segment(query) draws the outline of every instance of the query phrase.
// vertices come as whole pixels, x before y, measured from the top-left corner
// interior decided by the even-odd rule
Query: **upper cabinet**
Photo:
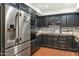
[[[62,15],[61,18],[61,26],[66,26],[67,24],[67,16],[66,15]]]
[[[61,18],[62,16],[61,22],[61,26],[70,27],[74,27],[79,25],[79,15],[75,13],[76,14],[70,14],[62,15]]]
[[[75,18],[76,26],[79,26],[79,14],[75,14]]]
[[[68,14],[56,15],[49,16],[39,17],[39,25],[40,27],[45,26],[54,25],[58,25],[64,27],[72,27],[79,26],[79,14],[77,13],[72,13]]]
[[[76,21],[75,16],[74,14],[70,14],[69,16],[68,14],[66,20],[67,18],[67,26],[75,26],[76,24],[75,19]]]
[[[49,16],[47,17],[46,17],[48,25],[60,25],[61,23],[61,17],[59,16]]]
[[[36,20],[37,22],[36,17],[36,11],[29,7],[28,10],[28,12],[31,16],[31,22],[30,20],[31,24],[32,25],[36,26]]]
[[[47,22],[48,22],[46,18],[47,17],[39,17],[38,22],[38,27],[47,27],[48,26]]]

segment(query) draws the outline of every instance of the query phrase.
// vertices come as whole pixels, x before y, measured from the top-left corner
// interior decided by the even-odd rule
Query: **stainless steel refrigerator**
[[[1,25],[1,31],[0,29],[1,33],[1,41],[0,39],[1,43],[1,55],[10,56],[30,56],[30,14],[29,14],[26,12],[20,9],[20,4],[17,4],[17,6],[14,6],[10,4],[1,4],[1,19],[0,17]]]

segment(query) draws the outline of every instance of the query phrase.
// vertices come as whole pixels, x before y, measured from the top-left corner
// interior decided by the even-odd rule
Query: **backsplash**
[[[79,32],[79,27],[76,27],[74,31],[77,32]]]
[[[60,31],[63,32],[79,32],[79,27],[61,27],[61,31],[60,28],[60,26],[54,25],[52,25],[48,27],[41,27],[41,31],[45,31],[53,33],[60,33]]]
[[[42,26],[41,31],[46,31],[54,33],[59,32],[60,32],[60,26],[54,25],[52,25],[48,27],[43,27]]]
[[[71,32],[75,31],[75,27],[61,27],[61,31],[64,32],[66,32],[73,31]]]

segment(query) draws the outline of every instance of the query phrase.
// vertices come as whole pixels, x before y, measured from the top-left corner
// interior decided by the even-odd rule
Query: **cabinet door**
[[[59,49],[67,49],[67,39],[68,41],[67,36],[60,36],[58,40],[58,43]]]
[[[50,16],[46,17],[46,18],[48,22],[48,25],[60,25],[61,23],[61,17],[59,16]]]
[[[39,47],[43,46],[42,45],[41,35],[38,37],[39,41]]]
[[[39,27],[46,27],[47,26],[46,22],[46,18],[44,17],[39,17]]]
[[[36,12],[32,9],[30,8],[29,12],[31,16],[31,25],[36,25]]]
[[[54,25],[56,25],[59,17],[57,16],[53,16],[53,21]]]
[[[56,22],[55,17],[56,16],[53,16],[49,17],[48,21],[49,19],[49,25],[55,25],[55,20]]]
[[[61,36],[58,41],[59,47],[60,49],[71,50],[73,46],[72,41],[73,40],[74,40],[72,36]]]
[[[48,38],[48,42],[47,47],[53,47],[53,38],[49,37]]]
[[[75,25],[78,26],[79,26],[79,14],[75,14]]]
[[[58,41],[57,37],[53,37],[53,48],[58,48]]]
[[[73,43],[74,37],[70,36],[66,38],[68,39],[67,42],[67,49],[72,49],[73,45]]]
[[[67,15],[67,26],[75,26],[75,20],[74,15]]]
[[[36,48],[35,44],[35,40],[32,40],[31,43],[31,55],[35,53],[35,46]]]
[[[39,36],[41,35],[37,36],[36,45],[38,50],[41,46],[41,36]]]
[[[67,22],[66,15],[61,16],[62,18],[61,22],[61,26],[66,26],[67,24]]]
[[[48,39],[46,35],[41,37],[42,41],[42,46],[47,47],[48,43]]]
[[[39,44],[37,39],[35,39],[31,41],[31,55],[35,53],[39,48],[38,46]]]
[[[61,16],[55,16],[57,17],[56,21],[56,25],[61,25]]]

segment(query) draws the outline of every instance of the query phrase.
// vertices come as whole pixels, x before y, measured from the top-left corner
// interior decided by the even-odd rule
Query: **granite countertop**
[[[38,30],[37,35],[45,34],[50,35],[65,35],[74,36],[74,34],[72,33],[60,33],[62,34],[58,33],[54,33],[45,31],[39,31]],[[77,35],[77,34],[76,33],[76,35]]]
[[[79,32],[68,33],[70,32],[64,33],[65,32],[61,33],[55,33],[44,31],[38,31],[36,35],[38,36],[39,35],[59,35],[70,36],[74,36],[76,41],[79,43]]]

